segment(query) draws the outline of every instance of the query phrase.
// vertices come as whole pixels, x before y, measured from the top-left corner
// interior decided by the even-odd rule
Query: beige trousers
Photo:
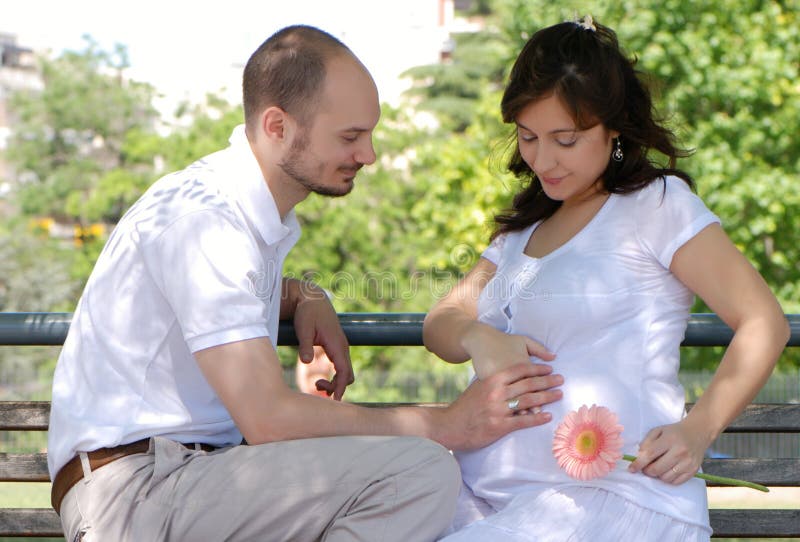
[[[309,439],[221,449],[213,452],[196,451],[157,436],[151,440],[149,453],[130,455],[89,473],[66,494],[61,507],[61,519],[67,541],[140,542],[175,541],[199,542],[246,541],[298,541],[421,542],[434,540],[451,522],[460,485],[458,465],[446,449],[431,441],[412,437],[340,437]]]

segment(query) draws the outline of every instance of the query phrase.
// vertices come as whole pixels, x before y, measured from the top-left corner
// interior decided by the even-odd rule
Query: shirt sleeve
[[[267,301],[279,302],[279,296],[274,296],[274,275],[281,275],[265,268],[257,246],[236,218],[218,210],[198,210],[180,218],[170,225],[146,249],[146,259],[181,328],[184,339],[192,352],[217,345],[269,335]]]
[[[486,259],[496,265],[499,264],[503,248],[509,234],[505,233],[494,238],[490,244],[481,255],[481,257]]]
[[[672,176],[666,178],[664,182],[656,181],[641,190],[638,196],[636,223],[638,239],[645,249],[666,268],[670,267],[672,258],[677,250],[711,223],[720,223],[719,218],[707,208],[703,202],[682,179]]]

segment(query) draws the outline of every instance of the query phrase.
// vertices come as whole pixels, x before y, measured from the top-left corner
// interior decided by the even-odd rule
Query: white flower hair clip
[[[596,32],[596,27],[595,27],[593,19],[591,15],[586,15],[581,19],[577,19],[577,15],[573,23],[579,26],[585,30]]]

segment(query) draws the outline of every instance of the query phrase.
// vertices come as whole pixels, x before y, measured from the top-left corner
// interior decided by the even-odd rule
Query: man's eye
[[[357,140],[358,136],[356,135],[345,135],[347,136],[342,136],[343,139],[348,142],[354,142]]]

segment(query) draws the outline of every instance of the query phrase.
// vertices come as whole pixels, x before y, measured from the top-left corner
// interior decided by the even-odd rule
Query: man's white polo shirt
[[[201,374],[192,353],[215,345],[266,336],[276,345],[281,293],[281,270],[285,256],[299,238],[300,230],[292,210],[283,221],[241,127],[235,128],[228,147],[156,182],[121,219],[101,254],[83,292],[55,370],[48,447],[50,478],[77,452],[128,443],[158,434],[181,442],[203,442],[219,446],[239,443],[242,437],[224,406]]]

